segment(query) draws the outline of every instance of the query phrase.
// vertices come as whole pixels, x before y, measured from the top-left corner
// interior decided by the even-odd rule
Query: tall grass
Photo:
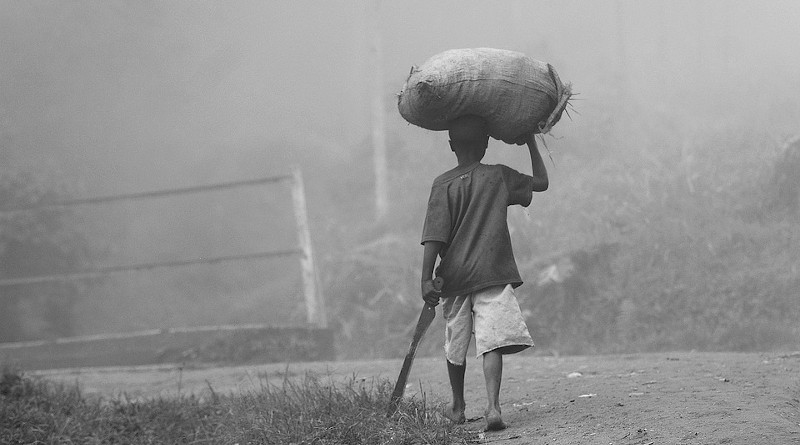
[[[58,385],[5,369],[0,380],[0,443],[17,444],[41,443],[128,444],[440,444],[466,443],[468,432],[454,427],[439,414],[439,406],[430,405],[424,396],[402,404],[397,414],[388,419],[385,414],[392,387],[391,382],[359,380],[354,377],[342,383],[324,382],[318,377],[308,374],[298,379],[285,379],[281,385],[262,384],[259,390],[241,394],[219,394],[210,389],[210,395],[201,397],[193,395],[132,401],[124,396],[108,400],[83,396],[77,386]]]

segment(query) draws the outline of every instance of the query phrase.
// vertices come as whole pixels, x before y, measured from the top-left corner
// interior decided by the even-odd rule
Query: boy
[[[458,166],[435,179],[431,190],[422,238],[424,249],[422,269],[421,290],[423,300],[435,306],[444,297],[442,313],[446,322],[445,351],[449,379],[452,391],[452,403],[445,411],[446,417],[457,423],[465,422],[464,382],[467,350],[474,330],[478,358],[482,355],[488,402],[485,414],[487,432],[506,428],[501,416],[499,396],[502,373],[502,355],[519,352],[533,345],[513,291],[522,283],[513,254],[507,222],[507,207],[515,204],[529,206],[533,191],[545,191],[549,184],[545,167],[532,135],[527,139],[532,165],[532,177],[502,165],[486,165],[481,163],[488,145],[488,134],[485,121],[478,116],[466,116],[453,120],[449,130],[450,146],[457,158]],[[432,281],[437,256],[441,258],[436,274],[444,279],[444,287],[439,293],[434,289]]]

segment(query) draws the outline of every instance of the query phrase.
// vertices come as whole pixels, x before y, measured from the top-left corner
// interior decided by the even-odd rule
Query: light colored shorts
[[[534,345],[518,304],[513,287],[510,285],[490,287],[471,294],[443,299],[442,310],[445,321],[445,354],[448,361],[456,365],[464,365],[472,334],[475,334],[477,358],[485,353],[498,349],[504,354],[516,353]]]

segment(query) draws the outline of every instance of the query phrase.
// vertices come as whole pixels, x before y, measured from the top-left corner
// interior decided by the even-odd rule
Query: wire
[[[113,201],[151,198],[172,195],[204,192],[208,191],[258,185],[269,183],[278,182],[292,179],[292,175],[280,175],[270,177],[197,186],[182,188],[125,194],[104,196],[88,198],[82,198],[50,202],[44,202],[0,209],[0,213],[27,211],[43,208],[60,207],[95,204]]]
[[[148,270],[160,268],[177,267],[224,262],[258,259],[303,254],[301,249],[289,249],[278,251],[253,253],[236,255],[173,261],[146,263],[122,266],[114,266],[60,274],[0,279],[0,287],[18,285],[24,285],[97,278],[114,273]]]

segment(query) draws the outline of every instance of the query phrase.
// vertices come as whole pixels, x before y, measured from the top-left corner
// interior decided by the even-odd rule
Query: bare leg
[[[502,354],[496,350],[487,352],[483,356],[483,368],[487,392],[488,406],[486,411],[487,431],[505,430],[506,426],[502,420],[499,398],[500,389],[502,377]]]
[[[444,416],[454,422],[460,424],[465,422],[465,409],[464,388],[466,365],[455,365],[447,360],[447,367],[452,393],[452,404],[445,409]]]

